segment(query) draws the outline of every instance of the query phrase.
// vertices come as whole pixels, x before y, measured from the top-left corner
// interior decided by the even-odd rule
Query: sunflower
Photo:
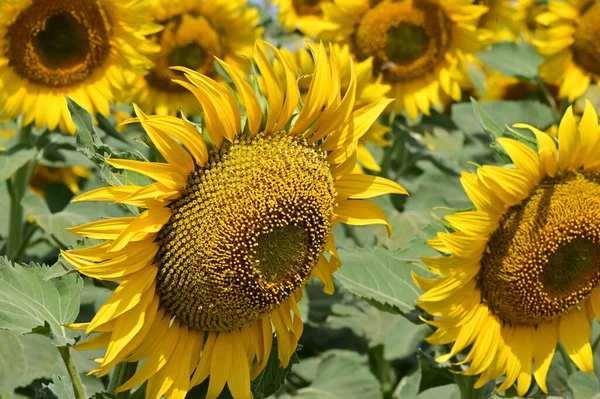
[[[538,84],[527,82],[512,76],[506,76],[499,72],[490,70],[484,83],[485,93],[476,92],[477,96],[480,101],[491,101],[504,100],[515,101],[531,99],[537,99],[541,100],[542,93]],[[547,85],[547,89],[550,95],[555,98],[558,92],[558,88],[553,85]]]
[[[559,97],[567,99],[571,102],[584,94],[592,81],[598,82],[600,78],[600,39],[597,22],[600,18],[600,2],[593,0],[570,0],[566,2],[549,0],[548,10],[538,15],[537,20],[539,26],[533,43],[536,47],[539,54],[546,58],[545,62],[540,67],[541,77],[548,82],[560,85]]]
[[[290,31],[297,29],[305,35],[313,38],[317,36],[320,32],[331,28],[331,24],[324,19],[323,8],[324,4],[333,2],[330,0],[273,0],[273,4],[278,6],[278,20],[284,27]]]
[[[148,74],[137,79],[133,98],[141,107],[162,115],[174,114],[181,109],[186,113],[198,112],[197,103],[193,94],[173,81],[182,77],[181,72],[171,69],[172,66],[183,66],[215,79],[217,75],[213,57],[224,59],[229,63],[234,63],[238,57],[251,55],[254,42],[262,35],[262,29],[256,27],[259,22],[258,9],[247,7],[247,0],[156,0],[152,7],[153,19],[164,27],[163,31],[151,36],[151,40],[161,46],[161,51],[152,57],[155,66]]]
[[[364,106],[382,99],[390,89],[389,85],[382,83],[382,76],[373,76],[372,58],[354,64],[350,64],[351,54],[348,45],[333,44],[330,48],[331,53],[340,62],[341,92],[346,92],[349,86],[352,68],[356,68],[356,98],[353,110],[357,110]],[[379,147],[386,147],[390,143],[384,136],[391,131],[389,127],[375,122],[371,127],[358,141],[357,154],[357,162],[354,173],[362,173],[362,167],[374,171],[380,171],[381,168],[367,147],[367,141]],[[314,71],[315,64],[310,52],[307,48],[296,48],[295,52],[285,49],[281,50],[294,74],[299,77],[299,88],[303,99],[307,93],[311,82],[310,77]],[[280,63],[275,63],[274,67],[279,77],[284,78],[285,70]]]
[[[516,381],[519,396],[524,395],[530,387],[532,376],[543,391],[548,393],[546,377],[559,340],[575,364],[583,371],[593,373],[593,357],[590,343],[592,318],[600,316],[600,154],[600,129],[596,112],[588,101],[580,124],[576,123],[571,107],[566,112],[558,129],[558,149],[553,137],[529,125],[519,124],[514,127],[531,129],[537,140],[537,153],[527,145],[507,138],[497,139],[514,162],[514,167],[482,166],[474,173],[464,173],[461,180],[465,190],[475,206],[473,211],[462,212],[445,217],[455,232],[439,234],[428,244],[449,256],[423,258],[429,269],[443,278],[431,279],[414,276],[416,284],[426,292],[419,297],[419,306],[436,318],[430,324],[438,329],[428,340],[435,344],[452,344],[452,351],[436,360],[446,362],[470,345],[468,354],[461,364],[470,363],[465,375],[481,375],[474,386],[481,387],[488,380],[506,376],[498,390],[505,390]]]
[[[524,14],[521,7],[512,0],[476,0],[474,4],[479,4],[487,6],[488,10],[481,18],[479,22],[479,26],[493,33],[493,40],[498,42],[501,41],[514,41],[518,39],[523,22]]]
[[[333,3],[324,5],[323,9],[328,19],[336,28],[323,31],[319,37],[332,41],[348,43],[361,61],[372,56],[375,74],[382,73],[384,82],[392,86],[390,96],[396,98],[395,108],[398,113],[404,109],[412,120],[416,119],[419,113],[429,114],[432,105],[442,105],[441,92],[455,100],[461,100],[459,61],[466,55],[479,51],[488,35],[477,27],[478,20],[487,11],[487,7],[473,4],[464,0],[411,0],[397,1],[385,0],[377,2],[362,0],[347,2],[338,0]]]
[[[127,84],[126,77],[133,73],[142,75],[152,64],[145,55],[159,49],[146,39],[145,35],[155,32],[159,27],[150,23],[143,13],[147,0],[122,1],[118,0],[5,0],[0,3],[0,86],[2,90],[0,101],[3,116],[11,118],[23,115],[22,125],[26,125],[35,121],[36,127],[54,129],[59,126],[62,131],[72,133],[76,130],[68,111],[65,96],[68,96],[92,113],[99,113],[108,117],[110,103]]]
[[[304,327],[297,306],[306,280],[314,275],[325,283],[325,292],[333,292],[332,273],[340,266],[331,229],[338,222],[355,225],[382,224],[390,229],[380,208],[364,199],[387,193],[407,193],[399,184],[378,177],[350,174],[356,161],[357,142],[390,102],[382,99],[353,111],[356,95],[356,77],[351,66],[348,90],[341,96],[339,67],[334,56],[328,57],[323,46],[313,48],[315,68],[309,89],[301,103],[296,79],[282,53],[267,44],[256,43],[252,59],[264,80],[263,93],[256,92],[235,67],[218,60],[236,85],[241,107],[228,87],[187,68],[178,68],[189,81],[176,81],[195,95],[203,110],[204,130],[215,148],[209,150],[200,133],[187,121],[171,116],[147,116],[136,106],[137,118],[166,162],[154,163],[117,159],[106,159],[113,167],[138,172],[156,181],[148,186],[125,186],[102,188],[79,195],[78,201],[108,200],[145,208],[138,216],[101,220],[69,229],[74,233],[106,241],[93,247],[62,253],[85,276],[122,282],[90,322],[71,327],[101,333],[82,344],[82,348],[108,348],[95,372],[103,376],[118,363],[145,360],[134,376],[118,389],[127,390],[147,380],[146,397],[182,397],[192,387],[209,378],[207,398],[216,398],[226,384],[235,398],[251,398],[250,381],[262,371],[268,361],[275,329],[280,364],[287,367]],[[267,48],[271,49],[286,72],[281,80],[268,60]]]
[[[82,179],[90,178],[91,174],[88,168],[82,166],[66,167],[51,167],[38,164],[35,168],[29,182],[29,186],[32,192],[45,197],[46,187],[47,185],[53,183],[62,183],[74,194],[78,194],[80,190],[79,184]]]

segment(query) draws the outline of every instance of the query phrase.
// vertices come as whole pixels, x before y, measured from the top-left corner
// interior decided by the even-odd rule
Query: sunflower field
[[[262,399],[401,399],[600,398],[600,0],[0,0],[0,399]]]

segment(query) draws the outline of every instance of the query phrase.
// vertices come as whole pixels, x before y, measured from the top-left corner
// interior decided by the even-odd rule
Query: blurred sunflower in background
[[[302,33],[313,38],[320,34],[322,31],[331,28],[331,24],[325,20],[323,12],[323,5],[332,2],[332,0],[273,0],[273,4],[278,7],[277,13],[279,22],[289,31],[293,31],[297,29]]]
[[[533,377],[541,389],[547,393],[546,377],[559,340],[573,362],[583,371],[593,374],[593,356],[590,340],[592,335],[591,320],[600,316],[600,155],[600,129],[596,112],[588,101],[581,121],[577,124],[571,107],[564,115],[558,129],[558,149],[552,136],[528,125],[520,124],[514,127],[531,129],[537,140],[537,153],[525,144],[506,138],[497,139],[514,162],[514,168],[487,166],[479,167],[476,174],[464,173],[462,177],[463,186],[476,209],[445,216],[455,233],[442,233],[428,242],[432,247],[449,256],[422,258],[430,270],[442,277],[433,280],[414,275],[415,282],[426,292],[420,296],[418,305],[436,318],[428,323],[438,329],[427,341],[437,344],[452,344],[452,351],[436,360],[446,362],[469,346],[468,355],[460,362],[470,364],[464,375],[481,375],[474,386],[481,387],[489,380],[506,376],[498,390],[505,390],[516,381],[519,396],[526,395]]]
[[[371,57],[358,63],[351,63],[351,53],[348,45],[331,44],[330,49],[331,54],[339,62],[340,74],[340,87],[341,93],[347,92],[353,75],[353,68],[356,78],[356,96],[353,110],[358,110],[363,107],[384,98],[391,87],[382,82],[382,76],[373,76],[373,66]],[[379,147],[386,147],[390,142],[384,137],[392,130],[387,126],[375,122],[363,136],[358,140],[357,153],[357,161],[354,172],[361,173],[363,167],[372,171],[381,171],[380,166],[370,151],[367,147],[367,141]],[[299,77],[298,85],[302,99],[307,95],[315,65],[311,52],[306,48],[297,48],[294,52],[283,48],[281,51],[295,75]],[[279,62],[275,62],[274,67],[281,80],[285,77],[286,68]]]
[[[492,32],[492,40],[496,42],[503,41],[514,41],[518,39],[522,25],[522,20],[524,17],[524,13],[520,11],[518,1],[516,5],[514,0],[476,0],[474,4],[487,6],[488,10],[480,19],[478,26]]]
[[[80,181],[90,177],[91,173],[88,168],[82,166],[66,167],[51,167],[37,164],[29,181],[29,186],[32,192],[45,197],[47,184],[58,183],[64,184],[73,194],[78,194],[80,191]]]
[[[593,0],[574,0],[564,1],[549,0],[546,11],[539,14],[536,19],[539,25],[533,44],[536,46],[538,53],[546,58],[540,69],[541,77],[547,82],[559,85],[559,97],[568,99],[570,103],[584,94],[592,81],[597,83],[600,78],[600,34],[598,28],[598,22],[600,18],[600,2]]]
[[[442,95],[446,95],[457,101],[461,98],[459,63],[464,56],[481,50],[489,36],[486,32],[477,28],[480,17],[489,9],[485,6],[475,5],[463,0],[417,0],[395,1],[387,0],[376,2],[365,0],[354,1],[350,3],[339,0],[323,6],[324,13],[336,27],[320,33],[321,38],[337,42],[348,43],[359,60],[373,57],[374,73],[383,75],[383,81],[393,86],[388,96],[396,99],[395,108],[397,112],[405,111],[411,119],[415,120],[420,112],[428,115],[433,105],[442,105]]]
[[[76,130],[68,111],[65,95],[71,98],[93,114],[98,113],[107,116],[110,111],[109,105],[118,93],[127,87],[127,74],[143,74],[152,65],[146,55],[159,49],[144,37],[161,29],[144,16],[149,1],[143,0],[122,1],[118,0],[5,0],[0,3],[0,101],[2,117],[13,118],[23,114],[22,124],[27,125],[34,122],[38,129],[45,127],[54,130],[57,126],[64,132],[72,133]]]
[[[302,102],[295,75],[281,52],[269,45],[257,44],[252,58],[264,81],[264,89],[257,93],[234,66],[218,60],[235,84],[244,114],[229,87],[187,68],[179,68],[187,80],[176,81],[196,96],[203,110],[204,129],[214,149],[209,150],[199,131],[190,123],[172,116],[147,116],[135,107],[139,121],[166,162],[156,163],[117,159],[106,159],[113,167],[141,173],[156,181],[148,186],[117,186],[97,189],[79,196],[77,201],[111,201],[146,208],[138,216],[101,220],[69,229],[76,234],[107,241],[93,247],[66,251],[63,256],[83,274],[98,279],[122,282],[90,322],[71,326],[99,334],[80,345],[82,349],[107,348],[95,372],[104,376],[120,361],[132,362],[145,359],[134,376],[118,389],[122,392],[147,381],[146,397],[183,397],[188,390],[209,378],[207,398],[216,398],[227,384],[234,398],[251,398],[250,383],[266,366],[273,342],[273,328],[277,337],[278,358],[282,366],[287,366],[304,328],[297,305],[305,282],[314,275],[325,283],[325,292],[333,293],[332,273],[340,266],[331,229],[338,222],[354,225],[388,224],[381,208],[364,199],[387,193],[407,193],[398,183],[374,176],[349,174],[355,168],[357,143],[391,100],[379,100],[355,109],[357,83],[355,71],[351,65],[346,92],[340,93],[340,69],[335,55],[327,56],[323,46],[312,48],[315,70]],[[284,72],[280,78],[269,61],[266,46],[270,47]]]
[[[199,113],[199,108],[193,94],[171,79],[181,79],[182,73],[169,68],[175,66],[183,66],[213,78],[217,78],[217,71],[214,62],[214,57],[221,58],[232,64],[241,62],[240,56],[247,56],[251,54],[254,41],[262,36],[262,29],[257,28],[259,17],[257,8],[248,8],[246,0],[154,0],[151,11],[155,22],[165,27],[162,31],[151,36],[152,40],[161,47],[161,51],[152,57],[155,66],[148,74],[137,79],[133,99],[143,108],[158,114],[174,114],[181,109],[186,113]]]

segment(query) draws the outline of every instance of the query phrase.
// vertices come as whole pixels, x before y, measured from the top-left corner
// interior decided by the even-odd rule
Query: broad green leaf
[[[596,399],[600,398],[600,385],[598,379],[595,375],[591,375],[580,371],[578,371],[568,376],[568,384],[573,393],[573,399]]]
[[[44,388],[50,391],[59,399],[75,399],[75,395],[72,384],[68,376],[60,376],[54,375],[52,378],[52,383],[43,386]]]
[[[44,280],[49,268],[45,266],[34,264],[23,266],[17,264],[13,265],[4,256],[0,260],[0,328],[5,328],[20,334],[26,333],[37,327],[43,327],[47,322],[54,340],[59,345],[73,342],[72,333],[62,325],[74,322],[79,310],[81,293],[83,285],[82,279],[76,274],[71,274],[48,281]]]
[[[519,42],[500,42],[492,45],[488,51],[477,54],[477,57],[491,68],[499,71],[504,75],[526,78],[531,80],[537,77],[538,73],[538,66],[543,59],[530,44],[523,41]]]
[[[416,399],[418,395],[422,376],[421,370],[419,367],[415,372],[402,378],[394,390],[392,397],[394,399]]]
[[[76,245],[78,241],[81,237],[66,230],[67,228],[96,220],[102,216],[123,216],[122,208],[112,206],[108,203],[100,202],[79,202],[71,203],[61,211],[56,213],[51,213],[44,199],[37,195],[29,194],[22,199],[21,203],[27,216],[33,218],[41,228],[45,232],[56,240],[62,246],[67,247]]]
[[[543,130],[550,126],[554,123],[554,117],[551,108],[546,105],[536,101],[494,101],[478,103],[472,99],[472,103],[460,103],[452,105],[452,117],[457,126],[468,135],[472,135],[486,131],[491,134],[494,138],[501,137],[506,135],[505,126],[511,126],[516,123],[527,123]]]
[[[310,399],[320,399],[325,398],[338,399],[355,399],[374,398],[381,397],[380,385],[376,378],[369,370],[367,358],[354,352],[346,351],[337,351],[335,350],[326,352],[320,356],[322,360],[318,366],[315,380],[307,387],[298,390],[294,396],[299,398]]]
[[[255,399],[266,398],[276,393],[286,381],[286,378],[290,372],[293,364],[297,364],[299,361],[296,354],[293,355],[289,365],[285,369],[280,367],[278,356],[277,346],[273,344],[267,365],[263,371],[256,379],[252,381],[252,392]]]
[[[41,378],[48,378],[55,374],[59,374],[66,373],[58,351],[52,341],[48,338],[44,336],[36,334],[29,334],[25,335],[17,334],[7,330],[0,329],[0,396],[11,393],[15,388],[26,386],[34,380]],[[0,309],[4,310],[4,303]]]
[[[457,385],[445,385],[428,389],[416,396],[417,399],[442,399],[440,398],[449,399],[461,399],[460,391]]]
[[[342,261],[342,268],[334,274],[335,279],[354,295],[391,307],[397,312],[404,313],[413,311],[415,302],[421,291],[414,285],[411,275],[412,271],[419,269],[422,275],[424,270],[404,260],[402,253],[397,251],[386,251],[382,249],[349,248],[338,251]]]
[[[33,148],[21,148],[14,151],[8,151],[0,153],[0,181],[7,180],[20,168],[35,157],[37,153],[37,149]]]
[[[101,168],[101,175],[106,182],[111,185],[118,185],[129,184],[113,173],[109,165],[105,163],[105,158],[114,158],[140,160],[148,160],[138,150],[129,150],[119,151],[104,143],[96,131],[93,122],[93,118],[91,114],[72,100],[67,97],[68,107],[77,128],[76,141],[77,149],[91,161]]]
[[[7,186],[6,181],[0,181],[0,204],[2,204],[6,207],[6,211],[0,213],[0,237],[7,237],[9,230],[9,223],[10,213],[8,210],[10,202],[10,197]]]
[[[352,305],[340,304],[335,304],[332,309],[332,314],[327,320],[327,325],[332,328],[350,328],[358,335],[367,339],[369,347],[383,345],[384,357],[387,360],[406,358],[415,352],[426,335],[430,332],[430,328],[424,324],[417,325],[412,323],[403,316],[381,311],[364,303],[360,302]]]

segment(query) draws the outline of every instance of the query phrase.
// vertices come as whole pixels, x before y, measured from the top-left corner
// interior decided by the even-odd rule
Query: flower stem
[[[57,348],[63,360],[72,383],[75,399],[86,399],[85,391],[79,374],[75,366],[71,357],[70,350],[69,346],[59,346]]]
[[[6,251],[7,257],[14,261],[20,261],[15,256],[18,252],[22,240],[23,228],[23,209],[21,203],[22,198],[25,194],[31,171],[31,162],[28,162],[16,171],[13,177],[7,181],[10,198],[9,233],[7,238]],[[30,144],[32,133],[32,128],[30,124],[21,128],[19,136],[19,143],[26,145]]]
[[[573,372],[573,370],[569,356],[564,348],[560,343],[558,346],[559,352],[560,352],[567,375],[571,375]]]
[[[122,362],[116,366],[110,381],[109,384],[108,391],[114,393],[116,389],[122,385],[133,376],[137,368],[138,362]],[[130,391],[128,390],[118,394],[119,399],[126,399],[130,398]]]

